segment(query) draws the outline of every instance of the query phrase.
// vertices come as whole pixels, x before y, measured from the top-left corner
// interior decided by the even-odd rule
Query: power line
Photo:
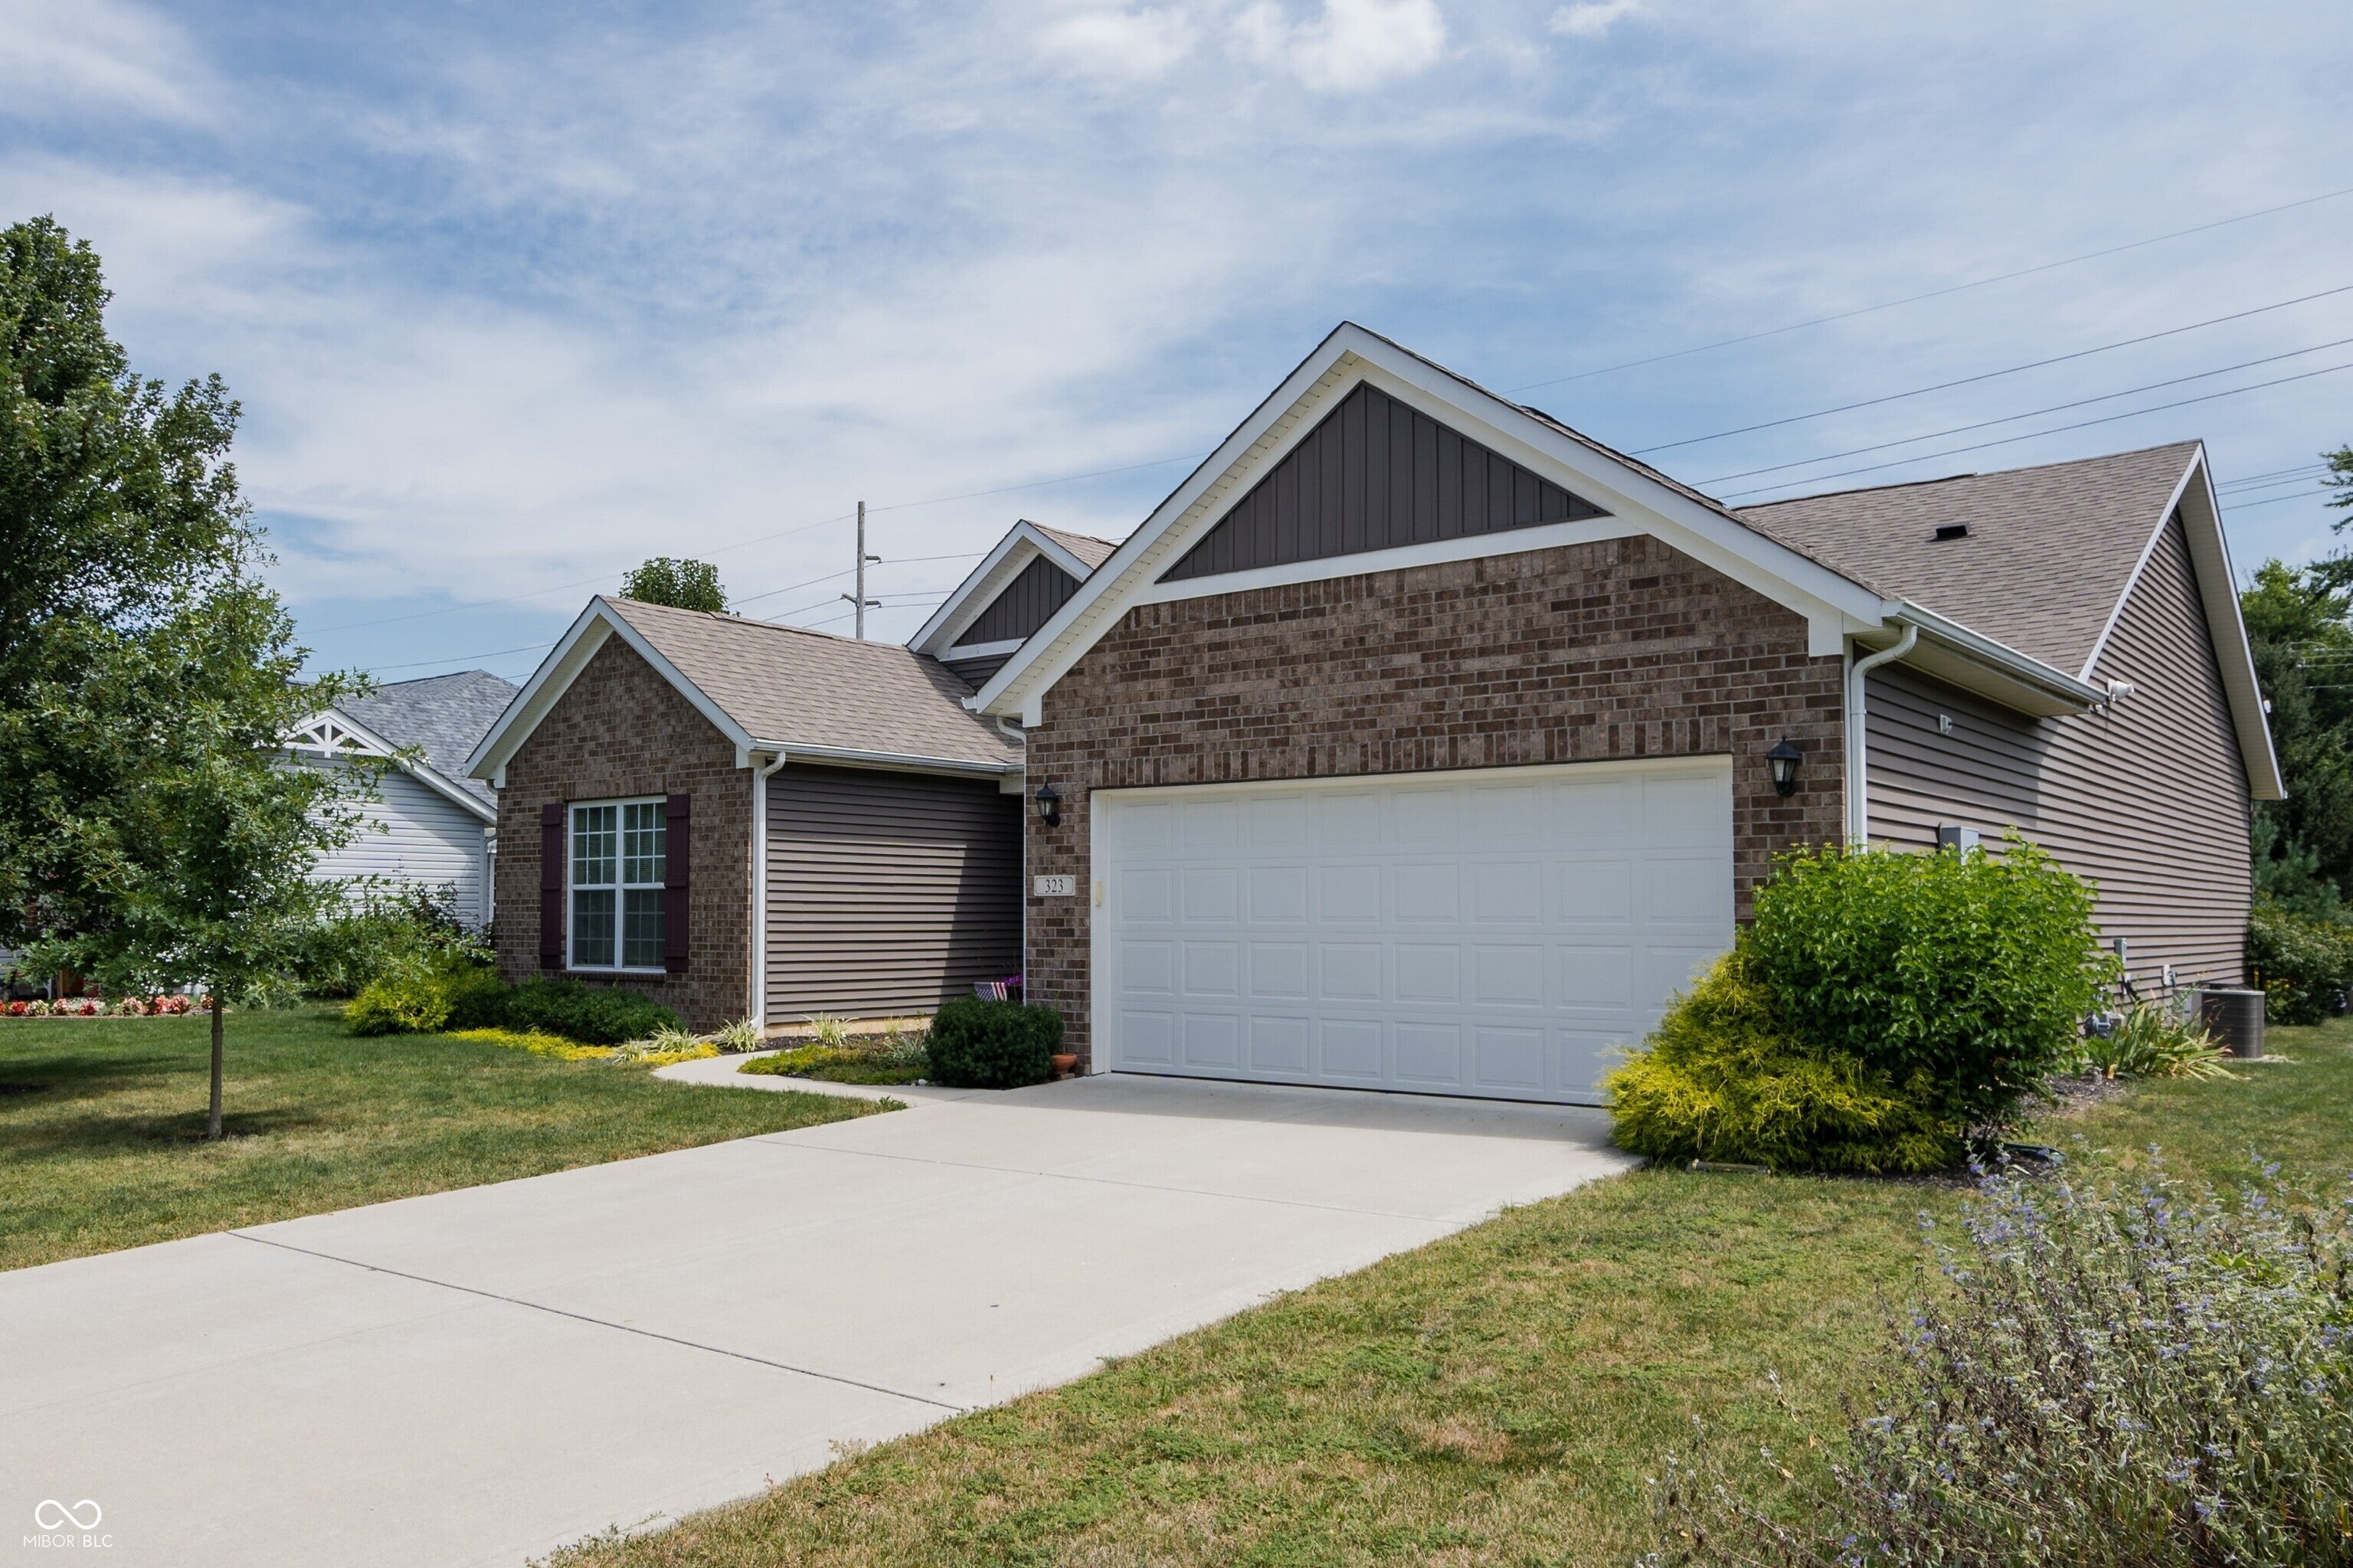
[[[554,646],[552,641],[503,650],[370,667],[367,673],[372,674],[385,671],[415,668],[431,664],[465,664],[476,660],[495,658],[515,653],[541,651]]]
[[[1790,483],[1813,483],[2005,445],[2129,418],[2295,382],[2353,368],[2353,360],[2327,367],[2260,383],[1997,440],[1918,454],[1877,464],[1810,476],[1806,480]],[[1725,500],[1785,487],[1778,483],[1734,493]],[[1834,461],[1828,458],[1812,461]]]
[[[1894,402],[2091,356],[2275,311],[2316,300],[2353,291],[2352,283],[2261,307],[2257,307],[2116,342],[1800,415],[1786,417],[1726,430],[1635,450],[1632,455],[1644,456]]]
[[[2332,465],[2326,462],[2316,462],[2295,468],[2235,477],[2218,485],[2218,489],[2225,490],[2259,487],[2316,476],[2327,472]]]
[[[2036,274],[2352,195],[2353,186],[2337,190],[2132,242],[1896,299],[1672,352],[1623,362],[1507,389],[1512,395],[1745,344]]]
[[[2245,369],[2353,343],[2353,336],[2181,376],[2171,377],[2113,392],[2073,400],[2035,409],[1842,450],[1717,476],[1699,482],[1708,485],[1828,461],[1980,429],[2070,409]],[[1812,482],[1809,480],[1795,482]]]
[[[2319,493],[2301,493],[2269,497],[2253,502],[2241,503],[2225,496],[2225,511],[2233,513],[2284,502],[2301,500],[2311,500],[2327,503],[2327,498]]]

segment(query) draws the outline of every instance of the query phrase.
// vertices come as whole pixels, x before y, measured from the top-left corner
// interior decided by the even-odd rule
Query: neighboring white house
[[[288,739],[290,750],[333,765],[361,756],[397,759],[380,779],[376,798],[362,807],[367,823],[351,843],[322,859],[318,874],[326,878],[374,877],[386,883],[454,891],[459,917],[478,927],[490,920],[497,807],[492,787],[465,775],[463,763],[518,690],[511,683],[484,671],[475,671],[392,683],[311,715]]]

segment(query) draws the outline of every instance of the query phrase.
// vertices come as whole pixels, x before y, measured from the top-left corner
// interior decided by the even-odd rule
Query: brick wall
[[[695,1030],[708,1030],[745,1015],[750,1007],[751,772],[736,767],[732,744],[630,648],[611,638],[510,760],[501,797],[496,885],[496,940],[501,970],[517,982],[539,974],[541,806],[547,802],[691,793],[692,801],[689,968],[683,974],[621,977],[584,973],[590,984],[620,983],[675,1008]]]
[[[1727,753],[1733,758],[1736,910],[1746,918],[1750,889],[1779,850],[1842,836],[1841,659],[1809,657],[1804,619],[1653,539],[1640,537],[1136,607],[1046,694],[1027,751],[1030,787],[1050,780],[1064,800],[1056,829],[1029,814],[1029,873],[1075,874],[1079,896],[1029,900],[1027,976],[1030,997],[1061,1009],[1073,1051],[1089,1052],[1087,797],[1090,789]],[[1807,754],[1799,789],[1787,800],[1775,795],[1764,754],[1786,734]]]

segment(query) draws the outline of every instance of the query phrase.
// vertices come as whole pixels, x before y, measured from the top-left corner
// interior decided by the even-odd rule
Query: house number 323
[[[1034,878],[1034,896],[1043,897],[1070,896],[1075,894],[1075,877],[1069,874],[1040,874]]]

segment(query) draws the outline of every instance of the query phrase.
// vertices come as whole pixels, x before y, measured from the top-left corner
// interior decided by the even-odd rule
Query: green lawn
[[[765,1094],[658,1081],[645,1066],[552,1060],[511,1048],[432,1036],[350,1037],[330,1009],[232,1014],[227,1022],[225,1141],[203,1142],[210,1036],[204,1018],[0,1022],[0,1267],[20,1266],[237,1226],[641,1155],[872,1113],[872,1103],[809,1094]]]
[[[1654,1172],[1605,1181],[1192,1333],[1073,1384],[877,1448],[653,1538],[577,1548],[568,1568],[890,1564],[1625,1564],[1646,1544],[1642,1481],[1698,1415],[1747,1456],[1764,1440],[1803,1449],[1766,1393],[1766,1373],[1778,1372],[1801,1412],[1833,1422],[1841,1394],[1858,1392],[1886,1306],[1903,1298],[1924,1255],[1918,1216],[1954,1214],[1963,1194],[1943,1185]],[[2295,1065],[2247,1067],[2239,1081],[2144,1086],[2083,1115],[2046,1121],[2036,1136],[2073,1150],[2076,1166],[2133,1166],[2158,1143],[2178,1172],[2227,1178],[2251,1148],[2316,1174],[2353,1165],[2353,1027],[2274,1032],[2274,1045]]]

